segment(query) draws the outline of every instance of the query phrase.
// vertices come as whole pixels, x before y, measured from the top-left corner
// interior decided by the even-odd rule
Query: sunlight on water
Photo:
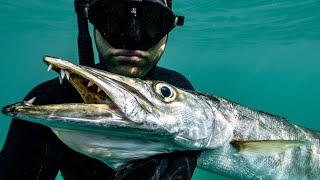
[[[320,73],[319,69],[320,65],[320,0],[314,0],[299,1],[295,0],[264,0],[250,1],[208,0],[206,1],[174,1],[174,10],[177,14],[186,16],[185,26],[177,28],[170,34],[168,48],[159,65],[181,72],[192,82],[197,91],[212,93],[225,97],[246,106],[286,117],[294,123],[315,129],[320,129],[319,103],[320,99]],[[73,9],[73,1],[12,1],[6,0],[0,6],[0,11],[6,15],[0,17],[1,22],[0,31],[2,43],[0,56],[2,69],[1,74],[1,107],[20,100],[36,85],[55,76],[56,75],[46,73],[45,67],[42,63],[42,56],[47,54],[64,58],[76,62],[77,56],[77,39],[76,19]],[[4,142],[10,122],[9,118],[1,115],[0,148]],[[229,179],[197,169],[192,179]],[[61,175],[57,175],[57,179],[61,179]]]

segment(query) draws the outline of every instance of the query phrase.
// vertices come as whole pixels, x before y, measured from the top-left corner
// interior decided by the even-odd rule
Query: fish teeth
[[[50,64],[47,69],[47,71],[50,71],[52,68],[53,67],[52,64]]]
[[[100,87],[98,87],[97,90],[98,94],[101,90]]]
[[[65,74],[65,70],[61,69],[60,72],[61,77],[62,81],[64,79],[66,72]]]
[[[69,72],[65,70],[66,77],[69,81],[70,79],[70,73]]]
[[[31,104],[35,101],[36,97],[31,98],[30,100],[26,101]]]
[[[87,86],[88,87],[92,86],[94,83],[91,81],[90,80]]]
[[[62,76],[59,76],[59,80],[60,84],[62,84],[62,80],[64,80],[60,77]]]
[[[93,83],[95,82],[89,81],[87,85],[87,87],[89,87],[95,84]],[[98,85],[97,90],[98,94],[101,90],[101,89]]]

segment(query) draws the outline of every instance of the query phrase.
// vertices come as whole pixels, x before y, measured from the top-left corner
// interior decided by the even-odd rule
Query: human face
[[[99,31],[95,28],[95,40],[96,44],[100,57],[100,61],[108,71],[125,76],[141,78],[145,76],[157,63],[162,55],[166,47],[167,35],[162,38],[158,43],[151,48],[145,51],[141,50],[136,50],[118,49],[111,46],[103,37]]]

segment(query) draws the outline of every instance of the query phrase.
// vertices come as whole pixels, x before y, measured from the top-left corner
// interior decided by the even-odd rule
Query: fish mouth
[[[47,71],[53,70],[59,74],[59,80],[61,85],[64,79],[67,79],[77,90],[86,104],[90,106],[99,104],[101,108],[109,112],[113,117],[117,117],[117,121],[124,122],[130,122],[120,110],[118,107],[111,99],[103,90],[101,83],[97,83],[98,78],[94,77],[91,73],[87,72],[86,68],[79,66],[73,64],[67,61],[54,57],[49,56],[45,56],[43,59],[44,62],[48,67]]]
[[[139,79],[131,78],[84,66],[74,64],[65,60],[50,56],[46,56],[42,59],[48,67],[48,71],[53,70],[59,74],[60,84],[65,78],[76,88],[85,103],[48,104],[46,105],[33,105],[31,101],[23,101],[2,108],[2,113],[12,117],[42,124],[51,128],[58,128],[81,131],[93,132],[103,134],[136,138],[145,138],[146,135],[151,135],[154,140],[167,138],[171,136],[169,132],[161,128],[157,124],[157,120],[160,116],[160,112],[154,104],[148,100],[143,91],[147,91],[145,82]]]
[[[64,79],[66,79],[76,88],[86,104],[108,104],[109,107],[115,107],[116,109],[116,106],[111,100],[109,96],[102,90],[101,86],[97,81],[98,78],[94,77],[92,77],[90,73],[85,69],[75,65],[69,62],[58,58],[47,56],[46,55],[43,59],[44,62],[48,67],[47,71],[53,70],[59,74],[59,80],[61,85]]]
[[[159,116],[159,112],[153,104],[140,92],[146,85],[139,79],[131,78],[96,69],[89,67],[77,65],[55,57],[45,56],[43,59],[44,63],[48,66],[48,71],[52,69],[60,74],[59,79],[62,84],[63,79],[67,79],[77,90],[86,104],[91,105],[103,104],[106,110],[110,112],[116,119],[115,123],[119,126],[123,127],[123,124],[130,124],[130,128],[145,132],[143,134],[147,132],[160,133],[158,132],[153,132],[152,126],[145,120],[148,118],[156,118]],[[112,118],[110,118],[111,122]]]

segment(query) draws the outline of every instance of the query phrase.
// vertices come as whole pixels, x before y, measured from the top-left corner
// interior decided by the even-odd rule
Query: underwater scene
[[[294,124],[320,131],[320,0],[270,0],[240,1],[218,0],[173,0],[173,10],[176,14],[185,16],[184,26],[178,27],[169,33],[168,45],[158,65],[179,72],[187,77],[197,91],[213,94],[226,98],[247,107],[284,117]],[[0,5],[1,19],[2,24],[0,28],[1,44],[0,54],[1,72],[0,107],[16,102],[21,101],[30,90],[41,82],[57,77],[57,73],[47,73],[47,68],[42,61],[44,55],[54,56],[69,60],[74,63],[78,63],[77,35],[77,21],[72,0],[23,1],[13,1],[5,0]],[[12,119],[0,113],[0,151],[4,143]],[[197,168],[192,180],[209,179],[225,180],[230,178],[217,175]],[[95,61],[98,62],[98,55],[95,49]],[[56,179],[63,179],[59,173]],[[90,24],[90,31],[93,32],[93,28]]]

